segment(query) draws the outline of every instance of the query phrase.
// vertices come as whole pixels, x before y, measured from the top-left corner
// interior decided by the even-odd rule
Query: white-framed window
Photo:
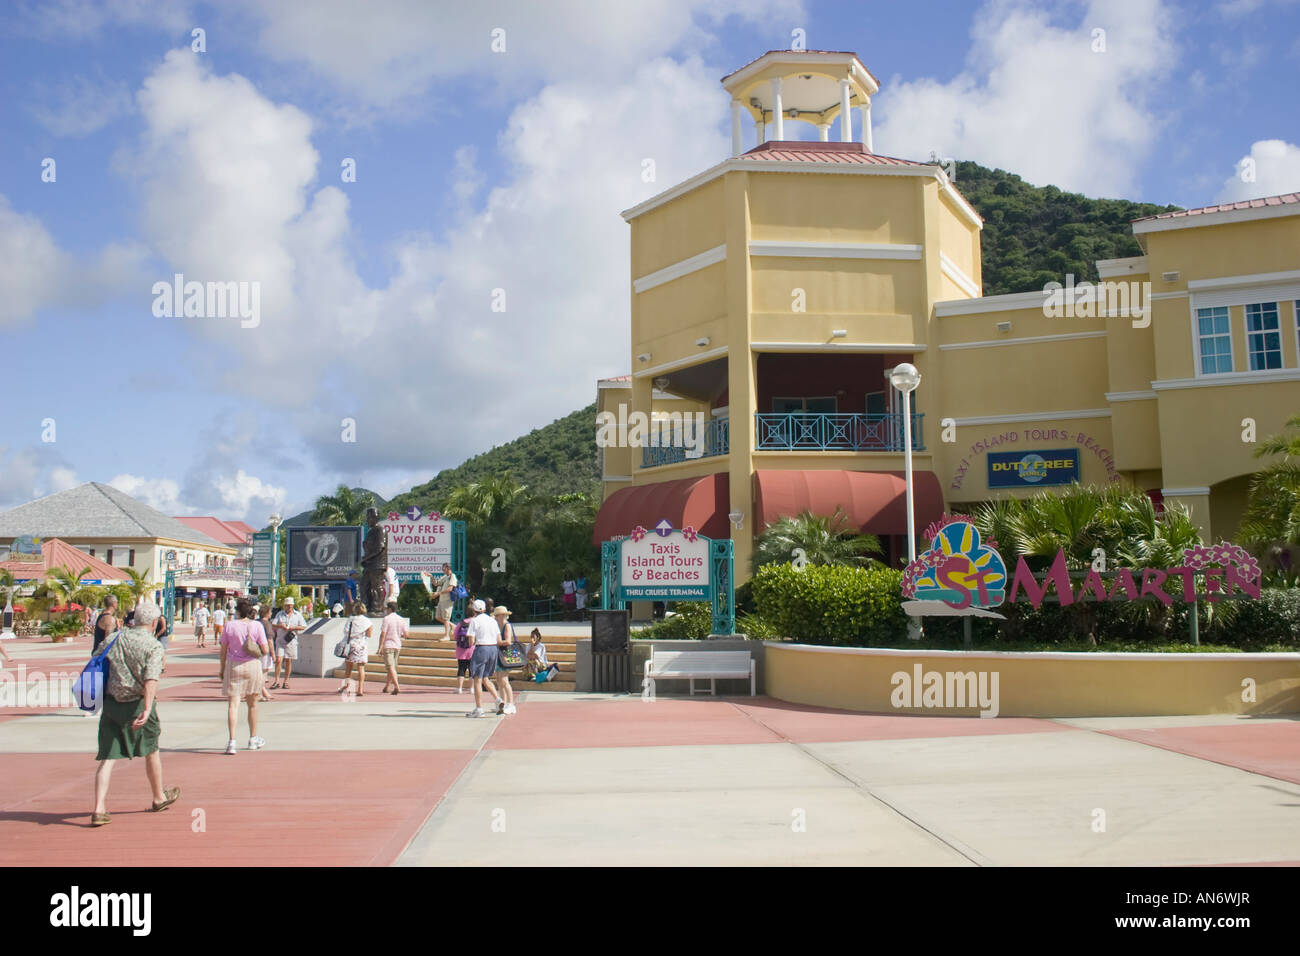
[[[1197,337],[1201,374],[1231,373],[1233,368],[1229,308],[1225,306],[1197,309]]]
[[[1248,304],[1244,307],[1247,338],[1247,348],[1250,370],[1280,369],[1282,364],[1281,337],[1277,302],[1272,302]]]

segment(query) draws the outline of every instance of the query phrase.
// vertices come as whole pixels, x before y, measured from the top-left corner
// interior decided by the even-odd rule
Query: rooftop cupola
[[[858,133],[862,147],[873,153],[870,114],[870,96],[879,90],[879,84],[854,53],[821,51],[771,51],[724,78],[721,82],[732,98],[732,156],[742,154],[742,113],[747,111],[754,122],[758,147],[768,141],[785,140],[785,121],[802,121],[817,127],[820,141],[828,141],[830,128],[836,118],[840,118],[840,140],[845,143],[854,142],[853,109],[859,110]],[[773,127],[770,138],[767,131],[770,123]]]

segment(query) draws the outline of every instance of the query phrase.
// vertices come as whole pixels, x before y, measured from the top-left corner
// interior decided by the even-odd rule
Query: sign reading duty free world
[[[1069,484],[1080,480],[1080,464],[1078,449],[1052,449],[1026,452],[989,452],[987,458],[989,488],[1056,485]]]

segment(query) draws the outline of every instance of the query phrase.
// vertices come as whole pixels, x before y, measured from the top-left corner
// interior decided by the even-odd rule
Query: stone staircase
[[[445,687],[455,688],[457,684],[457,665],[454,641],[439,641],[440,631],[413,631],[404,642],[398,659],[397,670],[402,685]],[[572,691],[576,689],[576,640],[549,638],[545,641],[548,659],[560,668],[554,680],[539,684],[525,678],[522,669],[511,672],[512,686],[517,690],[556,691]],[[366,668],[366,683],[369,687],[376,680],[381,687],[387,675],[381,652],[370,655]],[[345,666],[341,663],[332,673],[341,680],[345,674]],[[372,649],[377,645],[377,640],[371,640]]]

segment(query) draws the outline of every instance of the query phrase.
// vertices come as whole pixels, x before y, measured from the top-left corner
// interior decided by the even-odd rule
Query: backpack
[[[459,635],[456,640],[457,647],[461,649],[468,649],[471,645],[471,641],[467,626]]]
[[[453,601],[464,600],[468,595],[468,589],[463,585],[459,584],[450,590],[449,595]]]
[[[120,635],[120,631],[115,633],[101,652],[90,659],[72,685],[72,694],[79,709],[92,713],[101,709],[109,670],[107,655]]]

